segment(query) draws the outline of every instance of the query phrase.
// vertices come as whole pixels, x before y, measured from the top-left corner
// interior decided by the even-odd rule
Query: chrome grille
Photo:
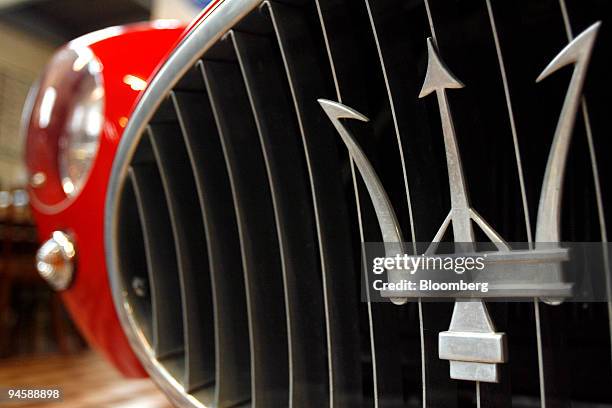
[[[328,98],[358,109],[373,120],[368,124],[346,122],[375,167],[397,211],[405,237],[414,242],[431,240],[447,212],[448,184],[438,108],[433,99],[417,99],[427,65],[426,37],[433,36],[445,61],[467,85],[465,91],[449,94],[472,199],[488,221],[509,241],[530,241],[544,165],[568,77],[536,86],[537,74],[572,35],[572,17],[579,28],[610,15],[607,4],[542,0],[511,5],[500,1],[294,0],[264,2],[225,0],[182,42],[146,92],[127,128],[115,163],[107,202],[106,241],[112,283],[123,324],[146,368],[177,404],[187,406],[370,407],[567,406],[571,403],[612,405],[611,389],[610,304],[570,304],[554,307],[537,303],[489,303],[489,311],[499,330],[508,333],[510,361],[502,367],[502,382],[478,385],[449,379],[447,361],[438,359],[438,333],[448,329],[453,303],[411,302],[403,306],[361,302],[360,242],[381,241],[376,218],[364,184],[316,99]],[[601,66],[611,35],[603,30],[585,93],[593,109],[577,124],[568,171],[563,226],[564,240],[605,241],[606,187],[598,176],[610,170],[600,83],[606,81]],[[133,288],[135,278],[144,281],[147,292],[138,294]],[[596,167],[593,153],[603,156]]]

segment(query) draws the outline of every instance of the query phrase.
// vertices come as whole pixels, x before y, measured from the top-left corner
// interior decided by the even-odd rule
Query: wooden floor
[[[73,356],[50,356],[0,360],[0,387],[60,387],[63,391],[63,402],[57,403],[12,403],[0,403],[1,407],[36,408],[40,407],[75,408],[96,407],[111,408],[161,408],[171,407],[167,400],[149,379],[135,380],[128,380],[124,378],[100,357],[91,351],[87,351]]]

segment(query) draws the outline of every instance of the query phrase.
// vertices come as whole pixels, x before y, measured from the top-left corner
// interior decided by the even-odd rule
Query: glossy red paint
[[[88,179],[76,197],[67,198],[61,188],[57,167],[57,129],[50,125],[47,129],[39,129],[35,123],[28,127],[26,150],[26,162],[30,175],[42,170],[47,176],[47,181],[42,187],[30,188],[31,201],[41,240],[46,240],[54,230],[70,231],[76,242],[77,252],[77,271],[72,286],[62,293],[62,297],[77,325],[90,344],[105,354],[121,372],[128,376],[142,376],[146,375],[131,349],[118,320],[111,295],[106,268],[103,240],[103,219],[106,190],[112,164],[119,140],[140,90],[135,90],[123,81],[127,74],[146,80],[151,76],[157,67],[173,49],[184,30],[183,26],[165,21],[105,29],[76,39],[71,45],[88,46],[102,65],[101,73],[105,91],[105,119],[99,149]],[[70,96],[58,92],[57,99]]]

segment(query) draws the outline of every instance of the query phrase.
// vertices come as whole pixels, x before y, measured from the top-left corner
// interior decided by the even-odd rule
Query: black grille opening
[[[361,243],[382,240],[368,191],[337,134],[316,99],[334,99],[368,116],[369,123],[344,122],[371,161],[394,206],[406,241],[430,241],[449,211],[449,186],[438,104],[434,97],[418,98],[427,67],[426,37],[434,36],[440,55],[466,87],[447,93],[473,205],[507,241],[526,241],[532,236],[545,162],[569,79],[570,70],[541,85],[534,82],[541,69],[568,41],[561,0],[511,5],[498,1],[469,2],[376,0],[265,1],[233,25],[225,27],[215,44],[194,56],[185,74],[175,79],[140,136],[123,185],[117,221],[119,269],[126,289],[141,277],[145,296],[127,293],[135,318],[161,365],[198,401],[220,407],[259,405],[265,407],[469,407],[473,406],[522,407],[612,404],[609,304],[488,303],[488,308],[498,330],[507,333],[510,361],[503,366],[500,384],[480,384],[450,379],[448,361],[438,359],[438,334],[448,329],[454,304],[412,301],[403,306],[361,302]],[[602,29],[584,94],[593,107],[588,118],[599,161],[596,179],[584,118],[577,119],[568,166],[563,205],[563,240],[600,241],[607,228],[599,214],[595,180],[603,187],[603,204],[607,203],[608,141],[600,134],[606,130],[601,55],[610,47],[610,30]],[[598,19],[609,20],[610,12],[601,2],[567,0],[568,17],[576,33]]]
[[[181,302],[165,302],[165,299],[180,299],[180,286],[178,275],[172,271],[176,270],[176,254],[174,246],[166,245],[168,237],[172,235],[171,225],[166,201],[159,198],[164,196],[164,192],[159,171],[155,163],[132,165],[129,175],[132,187],[135,194],[142,231],[146,256],[146,264],[150,281],[150,293],[152,308],[153,347],[158,358],[163,358],[179,354],[184,352],[183,321],[176,316],[183,316]]]
[[[216,399],[231,406],[250,399],[250,360],[247,309],[245,297],[235,295],[244,292],[244,281],[237,227],[233,205],[229,205],[232,201],[231,189],[221,146],[208,99],[204,93],[204,82],[199,69],[194,67],[195,76],[190,80],[186,79],[171,95],[175,107],[194,172],[206,234],[213,293],[216,374],[215,379]],[[199,135],[210,135],[210,137],[196,137]]]
[[[136,197],[132,185],[128,183],[123,190],[118,212],[119,234],[117,246],[121,249],[119,255],[121,260],[122,280],[123,285],[126,289],[125,297],[132,310],[132,315],[143,336],[150,342],[153,340],[153,330],[151,322],[152,314],[150,283],[150,276],[147,269],[143,235],[136,202]]]

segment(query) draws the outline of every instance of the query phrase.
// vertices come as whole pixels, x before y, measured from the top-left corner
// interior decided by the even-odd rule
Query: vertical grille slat
[[[577,176],[577,180],[592,179],[588,184],[593,183],[591,189],[585,189],[591,201],[586,209],[589,213],[596,213],[598,217],[594,217],[592,230],[579,238],[602,242],[602,263],[606,273],[604,281],[607,295],[607,304],[590,305],[590,315],[599,314],[608,318],[608,331],[601,329],[591,332],[591,339],[603,345],[608,345],[610,353],[598,353],[605,356],[607,354],[608,359],[601,358],[596,372],[607,372],[608,377],[612,376],[612,275],[611,262],[608,250],[608,235],[606,219],[606,211],[610,208],[604,204],[604,187],[602,191],[602,180],[604,185],[607,180],[602,174],[610,174],[601,171],[598,156],[610,151],[601,148],[604,144],[600,141],[596,143],[598,136],[608,132],[599,130],[592,125],[596,123],[596,115],[591,114],[591,105],[586,102],[593,99],[592,91],[589,93],[588,86],[581,100],[578,115],[582,120],[584,136],[580,135],[586,143],[584,149],[589,158],[584,161],[589,170],[583,169],[582,177]],[[604,10],[592,3],[587,9],[590,13],[583,13],[578,6],[577,2],[569,0],[559,0],[563,20],[568,41],[572,41],[579,32],[587,28],[594,21],[601,21],[603,16],[610,17],[610,9]],[[601,69],[602,64],[597,64],[597,52],[590,69],[591,77],[597,68]],[[587,364],[590,372],[593,366],[589,363],[578,365],[577,370],[585,370]],[[596,389],[606,387],[593,381],[604,376],[598,375],[592,381]],[[599,41],[604,43],[609,42],[609,35],[603,34]],[[599,52],[599,58],[606,58],[604,53]],[[609,25],[609,21],[602,21],[602,25]],[[612,392],[607,392],[608,397],[612,398]],[[588,357],[582,361],[589,361]]]
[[[610,225],[612,206],[608,205],[611,190],[608,186],[606,175],[611,173],[610,149],[606,148],[608,119],[606,104],[596,103],[609,96],[610,86],[602,86],[603,81],[593,81],[589,84],[587,80],[581,108],[586,134],[592,172],[596,205],[600,230],[599,237],[604,248],[609,244]],[[595,20],[602,20],[602,26],[610,25],[610,3],[590,3],[586,14],[581,8],[585,3],[572,0],[559,0],[565,22],[568,38],[573,37],[578,33],[585,29]],[[607,298],[606,308],[608,324],[607,340],[609,347],[610,366],[612,363],[612,261],[609,256],[604,255],[603,263],[608,272],[605,279]],[[606,64],[607,54],[603,52],[594,52],[589,72],[591,77],[598,77],[607,74]],[[610,32],[606,30],[600,33],[599,44],[610,44]]]
[[[119,229],[120,259],[123,273],[121,277],[125,288],[124,296],[126,301],[131,305],[132,311],[130,317],[137,324],[145,338],[151,342],[153,338],[153,328],[151,322],[152,314],[150,296],[148,289],[148,272],[146,268],[146,258],[142,233],[135,195],[132,184],[128,182],[123,187],[118,209]],[[136,294],[133,286],[135,278],[143,280],[145,290],[143,294]]]
[[[427,0],[432,33],[440,55],[450,69],[466,85],[461,89],[447,92],[463,164],[463,171],[466,178],[471,204],[504,239],[514,242],[527,241],[530,235],[527,219],[526,197],[522,193],[523,182],[517,142],[512,113],[509,103],[510,93],[496,38],[497,33],[485,1],[464,8],[434,0]],[[459,383],[459,399],[476,399],[479,404],[490,404],[492,400],[501,407],[512,405],[511,383],[538,383],[537,326],[534,320],[533,305],[487,303],[488,312],[498,331],[514,333],[508,339],[509,355],[516,360],[517,355],[526,356],[523,363],[515,365],[518,369],[509,370],[507,365],[500,365],[501,375],[499,384],[478,384],[476,390],[469,384]],[[465,65],[465,52],[468,48],[477,57],[478,63]],[[478,241],[486,240],[481,229],[474,225],[474,232]],[[519,324],[513,317],[518,313],[525,314]],[[458,14],[466,16],[456,24]]]
[[[502,3],[492,3],[499,38],[511,86],[517,131],[525,173],[525,182],[531,219],[535,221],[544,167],[560,111],[570,79],[571,67],[537,84],[533,80],[549,62],[552,57],[568,44],[569,40],[560,1],[552,0],[539,7],[511,7]],[[610,394],[603,382],[610,383],[610,359],[603,358],[601,344],[609,345],[609,333],[593,315],[603,311],[602,304],[567,304],[555,307],[538,303],[535,310],[541,332],[539,338],[541,349],[542,403],[548,406],[569,405],[570,401],[605,398],[610,402]],[[564,197],[562,204],[562,240],[599,241],[601,237],[588,137],[580,110],[573,133],[565,178]],[[602,31],[598,36],[588,74],[594,89],[599,89],[603,78],[598,70],[606,64],[597,64],[597,58],[605,58],[605,47],[599,48],[606,41]],[[575,16],[583,19],[582,30],[602,18],[606,26],[609,14],[594,3],[580,2],[580,12]],[[540,41],[530,42],[514,28],[519,20],[523,26],[522,32],[528,31]],[[538,111],[529,110],[530,102],[538,105]],[[589,338],[588,342],[580,336],[570,333],[581,333]],[[588,96],[588,80],[584,90]]]
[[[401,105],[410,99],[405,94],[413,85],[404,81],[411,76],[405,74],[404,70],[409,69],[410,65],[402,66],[397,59],[401,54],[393,51],[398,51],[397,47],[402,43],[403,38],[401,28],[408,26],[405,22],[399,26],[388,19],[380,21],[377,6],[383,9],[381,13],[387,13],[383,17],[392,16],[396,18],[400,15],[389,1],[374,2],[370,0],[365,0],[366,6],[382,72],[390,110],[394,136],[396,140],[395,146],[399,155],[399,160],[403,183],[402,190],[404,197],[397,201],[406,203],[406,209],[410,218],[404,221],[402,226],[405,232],[405,239],[416,241],[412,207],[408,176],[406,156],[402,136],[407,131],[406,116],[398,113],[406,106]],[[402,70],[402,75],[392,69]],[[394,56],[395,60],[388,61]],[[388,41],[392,37],[394,41]],[[413,78],[419,78],[415,74]]]
[[[181,127],[194,174],[201,205],[205,228],[209,265],[212,281],[215,330],[216,389],[215,405],[222,408],[230,407],[250,399],[251,390],[249,338],[246,302],[244,296],[244,281],[237,227],[233,205],[228,205],[232,200],[231,191],[222,151],[210,105],[204,90],[204,84],[199,69],[195,69],[197,76],[194,80],[197,92],[186,92],[178,90],[172,92],[172,98]]]
[[[306,167],[299,133],[286,84],[278,80],[283,74],[280,58],[275,55],[273,45],[268,37],[232,32],[232,38],[243,76],[263,149],[268,175],[270,182],[282,262],[288,325],[291,386],[290,407],[323,407],[329,400],[326,339],[320,265],[315,234],[315,224],[311,200],[307,188]]]
[[[184,382],[185,388],[191,391],[214,382],[215,377],[214,342],[214,326],[211,296],[211,285],[207,265],[206,244],[202,218],[200,213],[194,180],[178,122],[152,123],[147,130],[159,168],[169,210],[176,249],[183,304],[183,320],[185,343],[185,365]]]
[[[410,58],[417,58],[425,43],[419,30],[427,31],[423,4],[402,5],[393,1],[360,2],[355,5],[339,0],[318,0],[319,12],[325,33],[328,52],[333,64],[339,101],[358,110],[370,118],[372,125],[354,124],[351,131],[376,168],[383,183],[392,196],[406,236],[412,238],[410,216],[411,208],[421,220],[425,213],[431,219],[441,212],[439,202],[429,180],[437,174],[433,164],[439,164],[431,158],[431,135],[426,131],[424,111],[412,94],[418,94],[419,66]],[[400,308],[377,304],[368,305],[371,311],[371,327],[373,346],[373,367],[375,371],[376,402],[380,407],[398,404],[402,399],[419,400],[424,398],[424,364],[413,351],[423,347],[420,314],[400,309],[421,308],[420,303]],[[362,240],[367,242],[380,241],[380,232],[367,191],[363,188],[355,194],[362,199],[358,206],[362,222]],[[434,225],[421,223],[413,228],[423,242],[435,233]],[[409,181],[411,195],[418,197],[429,196],[428,202],[413,199],[409,209],[403,173]],[[402,129],[405,160],[401,160],[402,151],[398,151],[398,135],[393,132],[397,129]],[[398,350],[406,353],[407,358],[397,358]],[[395,118],[392,105],[401,113]],[[390,92],[388,85],[401,87]],[[383,148],[386,153],[383,159],[379,153]],[[357,184],[362,184],[359,174]]]
[[[164,195],[159,173],[156,164],[132,165],[128,173],[134,191],[142,228],[150,286],[150,294],[152,306],[153,347],[157,358],[171,357],[184,352],[183,321],[176,316],[182,316],[180,286],[177,270],[175,247],[168,244],[168,237],[172,236],[168,209],[164,199],[160,200]]]
[[[534,79],[547,63],[546,59],[555,51],[555,47],[562,47],[562,36],[553,34],[557,27],[561,30],[562,24],[560,18],[558,24],[550,25],[544,21],[553,18],[552,10],[534,8],[528,11],[526,5],[514,7],[500,3],[493,3],[492,8],[495,18],[500,47],[503,52],[510,85],[510,94],[513,99],[517,138],[525,171],[524,179],[531,218],[535,222],[535,213],[543,172],[544,159],[547,155],[557,113],[550,107],[549,103],[537,102],[539,112],[529,112],[527,117],[520,107],[526,102],[525,97],[535,101],[541,98],[539,92],[547,86],[536,85]],[[518,339],[523,344],[516,347],[510,342],[509,347],[510,358],[514,359],[512,370],[517,381],[513,379],[513,394],[525,389],[525,383],[539,384],[539,391],[533,398],[534,402],[543,406],[556,406],[559,402],[559,388],[569,390],[565,385],[559,386],[555,378],[555,364],[551,363],[551,355],[565,355],[559,352],[556,334],[551,337],[548,333],[560,333],[561,325],[551,326],[548,306],[540,304],[538,299],[522,318],[526,321],[534,323],[528,337],[520,333],[522,327],[530,327],[523,323],[510,328],[511,341]],[[540,38],[538,42],[529,42],[517,33],[516,23],[523,25],[520,31],[527,30],[536,38]],[[452,49],[452,35],[447,38],[448,50]],[[494,41],[493,33],[489,30],[489,41]],[[550,124],[547,131],[543,122],[548,120]],[[538,12],[544,12],[548,17],[537,16]],[[549,55],[541,51],[548,49]]]
[[[360,360],[359,321],[358,291],[356,287],[359,277],[349,242],[348,210],[345,206],[338,160],[337,138],[317,103],[318,98],[331,97],[326,85],[332,86],[321,70],[325,63],[316,59],[316,53],[308,25],[295,9],[272,2],[265,2],[267,9],[273,22],[292,96],[303,141],[315,209],[319,247],[323,271],[330,379],[331,401],[334,407],[352,407],[362,404],[362,381]]]
[[[531,221],[529,211],[524,172],[515,119],[514,115],[513,100],[510,94],[510,82],[507,74],[506,65],[504,61],[504,51],[501,45],[497,28],[496,17],[491,0],[486,0],[487,10],[497,55],[500,74],[503,84],[509,123],[512,136],[520,193],[527,241],[529,246],[533,245]],[[543,392],[542,386],[543,384],[541,352],[541,335],[539,305],[539,299],[534,298],[533,305],[533,314],[535,339],[537,354],[531,358],[537,361],[537,378],[535,370],[530,370],[534,382],[536,377],[540,386],[540,402],[545,405],[545,399],[542,398]],[[510,353],[514,354],[514,350],[510,346]],[[505,329],[509,331],[513,329],[509,327]],[[506,375],[508,375],[510,370],[507,370]]]
[[[398,152],[403,184],[396,184],[395,191],[402,191],[405,196],[396,196],[394,200],[397,204],[405,202],[407,206],[405,210],[409,217],[403,221],[405,238],[417,242],[426,242],[431,240],[448,211],[445,207],[445,195],[441,190],[444,186],[444,175],[440,176],[440,168],[444,169],[443,162],[432,158],[442,158],[444,153],[437,141],[442,139],[436,134],[437,126],[430,129],[426,110],[417,98],[424,75],[424,65],[418,62],[427,60],[425,37],[428,31],[426,16],[423,3],[404,4],[400,7],[392,1],[383,0],[377,1],[365,0],[370,24],[378,53],[385,91],[390,112],[392,132],[395,139],[393,150]],[[444,330],[450,316],[450,307],[434,305],[425,302],[419,305],[419,327],[413,321],[412,333],[419,333],[421,361],[421,372],[413,371],[411,376],[413,382],[416,374],[421,376],[422,393],[420,397],[424,406],[443,406],[451,408],[456,405],[456,383],[448,377],[448,366],[438,360],[438,333]],[[381,382],[392,380],[394,367],[392,357],[385,355],[385,344],[380,344],[381,367],[386,360],[388,373],[381,372]],[[415,390],[405,390],[413,395]],[[394,138],[387,135],[389,142]],[[384,388],[380,394],[384,398]]]
[[[544,165],[540,160],[548,154],[554,131],[559,108],[563,100],[563,86],[558,86],[554,90],[532,83],[517,82],[515,87],[519,102],[516,115],[518,138],[526,167],[531,170],[526,174],[527,192],[532,219],[534,219],[538,203],[540,183],[544,174]],[[507,43],[521,48],[520,55],[514,48],[507,59],[510,67],[515,67],[516,72],[525,76],[530,71],[532,77],[538,74],[548,62],[547,60],[566,44],[566,36],[561,9],[537,9],[531,10],[520,7],[515,14],[509,14],[499,29],[501,42],[512,40]],[[541,403],[548,407],[570,406],[571,377],[567,370],[573,363],[568,357],[568,344],[558,333],[567,332],[572,324],[567,305],[552,307],[539,302],[533,306],[537,321],[540,373],[540,385]],[[529,30],[541,39],[536,43],[530,43],[516,36],[515,32],[509,30],[508,23],[522,17],[523,14],[530,14]],[[522,107],[526,102],[525,98],[532,98],[538,100],[539,112],[525,111]],[[583,136],[575,129],[572,143],[575,148],[579,144]],[[550,1],[549,6],[559,7],[559,1]],[[529,137],[530,132],[540,134],[539,138]],[[566,230],[563,234],[568,239]],[[531,21],[538,21],[537,25]],[[499,20],[500,14],[496,13]]]
[[[234,61],[224,62],[204,60],[201,66],[222,145],[231,184],[241,246],[249,320],[251,355],[252,404],[256,406],[273,407],[287,406],[289,377],[288,366],[288,349],[285,306],[278,244],[269,186],[256,127],[251,114],[247,95],[242,84],[240,69]],[[227,39],[220,44],[221,54],[228,55],[231,44]]]

